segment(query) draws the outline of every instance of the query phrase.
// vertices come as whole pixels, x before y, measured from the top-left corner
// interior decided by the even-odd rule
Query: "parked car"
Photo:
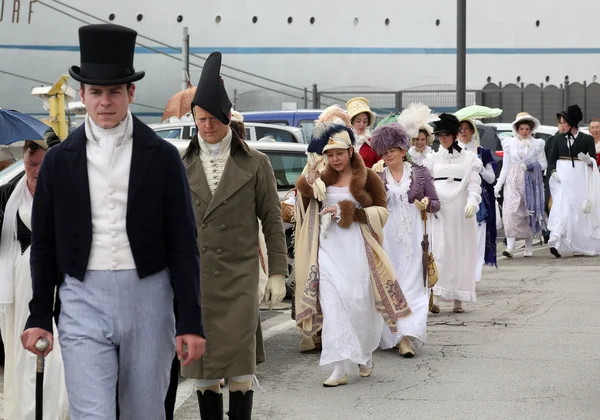
[[[306,109],[302,110],[285,110],[265,111],[243,112],[244,122],[252,122],[270,124],[300,128],[304,137],[308,141],[311,137],[314,126],[314,122],[318,118],[322,111],[321,109]]]
[[[257,141],[266,137],[272,137],[276,142],[293,143],[305,143],[304,137],[301,129],[293,127],[284,127],[271,124],[255,123],[244,123],[246,134],[246,140],[253,141]],[[148,124],[160,137],[170,140],[190,140],[196,132],[196,127],[193,121],[182,121],[178,122],[155,124]]]

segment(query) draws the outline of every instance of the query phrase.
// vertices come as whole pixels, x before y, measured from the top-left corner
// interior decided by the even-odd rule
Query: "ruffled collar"
[[[463,155],[462,153],[449,153],[448,149],[444,148],[445,147],[440,146],[437,153],[440,156],[445,159],[452,160],[456,160],[460,159]]]

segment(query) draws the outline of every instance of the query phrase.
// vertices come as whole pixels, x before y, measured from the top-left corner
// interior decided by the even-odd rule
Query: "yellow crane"
[[[41,121],[52,127],[59,138],[64,139],[69,135],[69,126],[66,111],[68,104],[74,100],[76,96],[76,90],[67,86],[67,80],[71,77],[63,74],[53,86],[45,86],[33,88],[31,94],[39,97],[42,101],[45,109],[49,110],[49,117]]]

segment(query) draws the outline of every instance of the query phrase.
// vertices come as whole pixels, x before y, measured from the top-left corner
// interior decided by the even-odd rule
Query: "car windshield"
[[[294,188],[296,180],[299,178],[306,164],[307,158],[306,154],[297,152],[269,151],[263,151],[268,157],[272,166],[277,183],[278,190],[288,190]]]
[[[165,139],[181,139],[181,132],[182,132],[181,128],[175,128],[171,129],[167,129],[155,130],[155,133],[159,136]]]
[[[272,127],[260,127],[255,127],[257,139],[260,139],[265,137],[269,137],[273,138],[276,142],[297,143],[297,139],[291,132],[284,130],[277,129]]]

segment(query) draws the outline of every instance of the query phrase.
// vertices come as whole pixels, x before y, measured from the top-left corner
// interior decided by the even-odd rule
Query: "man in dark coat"
[[[199,295],[199,254],[196,241],[197,233],[186,174],[176,148],[160,138],[128,110],[136,89],[133,83],[143,78],[145,72],[136,72],[132,66],[137,32],[119,25],[89,25],[79,29],[81,65],[69,68],[70,75],[81,84],[80,94],[87,111],[85,122],[62,143],[48,152],[41,167],[32,214],[31,266],[33,289],[29,318],[21,340],[25,348],[40,356],[34,345],[41,338],[49,339],[50,345],[44,356],[53,349],[52,319],[56,316],[72,419],[114,419],[118,384],[118,400],[122,418],[165,420],[164,401],[169,381],[169,373],[175,350],[185,366],[204,354],[205,343]],[[176,299],[177,323],[173,308]],[[61,306],[55,305],[55,292]]]

